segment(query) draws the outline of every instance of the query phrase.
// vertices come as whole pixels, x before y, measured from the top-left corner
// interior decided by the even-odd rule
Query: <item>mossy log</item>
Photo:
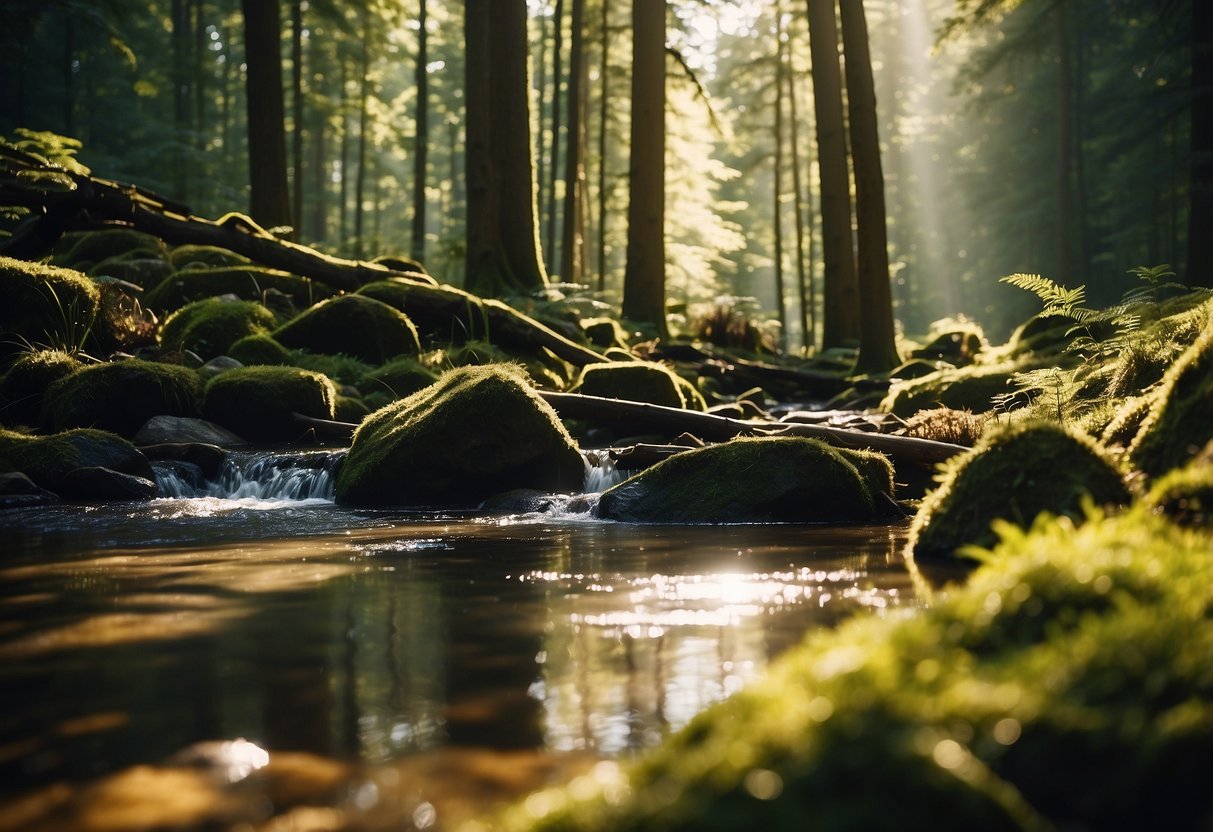
[[[0,204],[30,208],[38,215],[0,243],[0,254],[23,259],[37,258],[50,250],[65,232],[106,227],[129,227],[150,234],[170,244],[215,246],[233,251],[257,263],[311,279],[344,291],[355,291],[370,282],[393,278],[416,287],[409,302],[452,318],[467,314],[467,299],[438,287],[429,275],[392,270],[383,264],[339,258],[274,236],[240,214],[230,214],[216,222],[193,215],[188,207],[172,202],[136,186],[68,172],[10,147],[0,147]],[[512,346],[543,347],[577,367],[608,360],[598,353],[573,341],[501,302],[484,300],[484,314],[493,339]],[[412,317],[411,308],[401,309]]]
[[[594,419],[626,422],[636,428],[646,428],[676,434],[686,432],[710,441],[724,441],[737,436],[793,436],[815,438],[838,447],[857,449],[866,448],[884,453],[898,465],[902,464],[929,468],[967,450],[962,446],[928,440],[812,425],[736,419],[663,406],[576,394],[539,391],[539,395],[555,408],[562,418]]]

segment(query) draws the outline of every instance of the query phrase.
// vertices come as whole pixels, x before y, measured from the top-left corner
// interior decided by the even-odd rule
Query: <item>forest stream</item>
[[[654,526],[604,522],[570,512],[500,515],[356,509],[333,505],[326,453],[306,455],[246,455],[214,484],[148,503],[19,508],[0,511],[0,683],[8,703],[0,720],[0,829],[301,828],[449,828],[535,789],[597,771],[656,743],[700,711],[762,675],[771,660],[815,628],[916,603],[901,556],[905,526]],[[172,473],[159,469],[161,491],[173,491]]]

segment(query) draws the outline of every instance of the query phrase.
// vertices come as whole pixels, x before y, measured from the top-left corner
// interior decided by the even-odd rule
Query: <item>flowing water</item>
[[[905,527],[738,526],[699,527],[636,526],[596,521],[555,500],[544,514],[500,515],[348,509],[332,504],[331,475],[336,455],[235,457],[215,483],[187,482],[173,466],[159,466],[162,491],[178,495],[148,503],[6,509],[0,520],[0,829],[301,828],[437,828],[577,772],[596,771],[655,743],[699,712],[762,674],[772,659],[809,632],[855,614],[882,614],[915,601],[899,552]],[[595,489],[613,479],[606,470],[591,470]]]

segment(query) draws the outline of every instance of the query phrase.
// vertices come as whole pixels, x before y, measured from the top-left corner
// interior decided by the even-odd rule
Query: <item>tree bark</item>
[[[554,30],[553,37],[551,127],[551,141],[548,177],[548,195],[547,200],[548,210],[545,241],[548,257],[554,258],[556,251],[556,226],[557,222],[556,175],[559,169],[561,113],[562,102],[561,92],[563,40],[564,0],[556,0],[554,8],[553,22]]]
[[[171,74],[173,89],[173,140],[175,144],[172,154],[174,161],[173,181],[174,197],[183,201],[189,200],[189,168],[184,151],[187,143],[190,121],[189,75],[188,68],[189,42],[189,12],[187,0],[172,0],[170,12],[172,29],[171,34],[172,63]],[[255,48],[250,40],[247,8],[245,12],[246,50],[250,52]],[[252,83],[252,66],[250,60],[249,73],[250,88]],[[250,145],[252,127],[250,122]]]
[[[793,52],[787,49],[787,66],[781,65],[787,85],[790,122],[790,141],[794,194],[797,283],[803,352],[807,355],[815,349],[815,317],[813,307],[813,292],[811,271],[806,271],[804,194],[802,188],[798,111],[796,89],[796,75]]]
[[[821,193],[821,216],[824,269],[823,292],[822,347],[827,349],[857,342],[859,338],[859,300],[852,239],[850,191],[835,8],[835,0],[806,0],[808,8]]]
[[[415,139],[414,144],[412,240],[410,255],[416,262],[424,262],[425,255],[426,215],[427,202],[426,193],[429,136],[428,53],[427,13],[428,0],[419,0],[419,17],[418,49],[415,74],[417,102],[415,118]]]
[[[668,337],[665,313],[665,251],[664,228],[665,200],[664,168],[665,164],[665,0],[633,0],[633,53],[630,185],[627,239],[627,261],[624,278],[623,315],[631,320],[652,325],[663,339]]]
[[[568,97],[568,127],[566,133],[565,193],[563,211],[561,256],[559,276],[562,282],[579,283],[583,277],[581,268],[584,258],[585,166],[584,162],[585,102],[588,79],[584,45],[585,0],[573,0],[570,20],[571,32]]]
[[[283,90],[281,58],[281,28],[278,0],[242,0],[244,19],[247,73],[247,103],[249,130],[248,140],[251,190],[250,199],[250,214],[262,227],[290,226],[290,202],[287,188]]]
[[[780,328],[779,343],[781,351],[786,352],[788,345],[787,316],[783,265],[783,225],[782,186],[784,122],[783,77],[784,43],[783,36],[782,15],[777,4],[775,33],[776,43],[775,68],[774,137],[773,171],[774,287],[777,315]]]
[[[896,349],[889,269],[886,209],[877,120],[876,103],[867,29],[862,0],[840,0],[841,17],[845,54],[852,151],[856,186],[856,212],[858,231],[858,272],[860,300],[862,308],[860,350],[856,370],[862,373],[884,373],[895,368],[900,361]]]
[[[1199,0],[1193,0],[1191,7],[1192,86],[1189,176],[1190,201],[1188,222],[1186,279],[1190,286],[1213,287],[1213,4]]]
[[[369,125],[369,109],[370,85],[369,79],[370,49],[370,41],[372,30],[369,2],[363,6],[363,29],[361,39],[360,65],[361,79],[359,90],[359,134],[357,154],[358,171],[355,183],[354,222],[354,251],[357,258],[364,257],[364,206],[367,164],[367,137]]]
[[[601,29],[599,121],[598,146],[599,165],[598,170],[598,241],[597,262],[598,272],[597,289],[599,293],[605,292],[607,265],[606,246],[608,193],[607,188],[607,146],[609,111],[609,90],[610,0],[601,0]]]
[[[1071,52],[1065,3],[1057,3],[1054,12],[1055,37],[1058,65],[1056,112],[1057,131],[1056,142],[1057,157],[1056,184],[1057,215],[1056,232],[1057,259],[1056,264],[1058,281],[1072,282],[1071,243],[1072,198],[1071,181],[1072,157]]]
[[[291,215],[295,223],[294,239],[298,240],[302,238],[304,181],[303,172],[303,134],[304,112],[303,89],[303,52],[302,43],[303,21],[302,0],[291,0],[292,25],[291,31],[292,79],[292,101],[293,113],[292,136],[292,208]]]
[[[527,73],[525,0],[468,0],[465,18],[465,34],[467,45],[465,97],[466,108],[467,253],[465,287],[484,296],[513,292],[524,293],[544,288],[548,280],[541,260],[535,204],[534,169],[530,143],[529,91]]]

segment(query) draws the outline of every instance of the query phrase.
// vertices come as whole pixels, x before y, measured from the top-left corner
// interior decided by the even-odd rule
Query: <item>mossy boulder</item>
[[[163,259],[145,256],[133,257],[128,253],[102,261],[89,269],[89,275],[95,277],[107,277],[133,284],[146,289],[152,289],[175,271],[169,262]],[[133,254],[146,254],[146,252],[140,251]]]
[[[601,349],[616,348],[627,348],[629,341],[627,332],[618,321],[609,317],[596,317],[580,320],[580,325],[590,343]]]
[[[268,334],[257,334],[244,337],[234,342],[227,351],[230,356],[245,365],[287,365],[292,363],[291,355],[289,351]]]
[[[79,264],[94,264],[135,251],[162,253],[165,249],[164,245],[158,238],[146,233],[127,228],[117,228],[85,232],[65,236],[56,247],[56,253],[53,257],[53,261],[59,264],[75,267]]]
[[[1183,465],[1213,438],[1213,328],[1208,328],[1165,374],[1159,391],[1149,413],[1129,449],[1129,458],[1134,466],[1152,476],[1156,476]]]
[[[174,269],[179,271],[191,268],[217,268],[248,265],[251,261],[246,257],[224,248],[214,246],[191,244],[175,247],[169,254],[169,259]]]
[[[833,448],[815,439],[767,437],[737,439],[675,455],[602,493],[596,512],[602,518],[628,522],[659,523],[849,522],[887,517],[895,506],[885,495],[893,494],[892,467],[882,454]]]
[[[36,426],[40,420],[45,393],[53,383],[79,370],[82,364],[76,357],[60,350],[43,350],[23,354],[0,379],[0,424]]]
[[[359,423],[372,412],[371,408],[360,398],[338,395],[335,402],[334,419],[337,421],[355,424]]]
[[[228,371],[210,380],[206,385],[203,409],[206,418],[249,440],[264,442],[289,441],[296,439],[306,431],[294,421],[293,413],[332,421],[335,414],[336,389],[332,381],[322,374],[291,367],[263,366],[249,366]]]
[[[1142,500],[1147,509],[1167,515],[1179,524],[1209,529],[1213,527],[1213,443],[1209,444],[1194,460],[1184,467],[1175,469],[1160,477],[1151,487]]]
[[[445,505],[474,506],[494,494],[522,487],[558,491],[580,490],[584,477],[584,463],[576,446],[550,406],[537,395],[520,369],[507,365],[452,369],[433,385],[371,414],[358,428],[336,484],[337,501],[347,504]]]
[[[21,471],[39,486],[69,498],[74,496],[70,485],[72,473],[84,469],[105,469],[154,481],[154,474],[146,458],[129,442],[113,433],[92,429],[76,429],[45,436],[36,436],[0,429],[0,471]]]
[[[1143,829],[1156,827],[1162,816],[1170,828],[1202,829],[1213,814],[1213,719],[1213,563],[1208,536],[1192,534],[1142,511],[1080,525],[1042,520],[1029,534],[1009,529],[986,566],[938,601],[912,615],[858,616],[834,630],[820,629],[774,664],[764,678],[695,717],[686,727],[639,760],[600,768],[569,786],[532,795],[497,820],[503,830],[542,830],[928,829],[937,830]]]
[[[297,306],[302,308],[334,295],[333,291],[323,284],[281,271],[249,265],[250,266],[203,268],[180,271],[165,279],[143,297],[143,305],[155,310],[171,311],[191,302],[219,295],[231,294],[245,300],[260,301],[269,290],[273,289],[289,296]]]
[[[592,364],[584,367],[574,390],[587,395],[646,403],[675,408],[685,408],[687,403],[677,375],[665,366],[655,362],[630,362],[626,363]]]
[[[904,417],[908,417],[921,410],[940,406],[977,413],[989,412],[993,407],[993,397],[1011,391],[1008,383],[1013,373],[1023,368],[1011,365],[975,365],[961,369],[947,368],[918,378],[894,383],[880,405],[880,410]]]
[[[385,392],[394,399],[404,398],[424,388],[437,381],[439,375],[430,368],[422,364],[414,358],[406,357],[394,360],[366,374],[357,384],[359,391],[365,394],[376,392]]]
[[[100,309],[100,289],[92,280],[77,271],[0,256],[0,346],[0,358],[12,356],[25,345],[32,344],[57,348],[61,347],[76,348],[83,347]]]
[[[927,344],[911,353],[911,357],[916,359],[941,360],[957,366],[963,366],[971,364],[977,355],[985,346],[984,334],[980,326],[974,323],[956,323],[955,325],[935,335]]]
[[[419,286],[415,280],[399,278],[389,278],[369,283],[359,289],[357,294],[383,302],[405,314],[414,322],[423,338],[455,343],[485,338],[489,333],[484,307],[480,298],[450,286]],[[451,307],[459,310],[453,317]]]
[[[95,427],[130,438],[153,416],[162,415],[194,417],[198,415],[203,385],[196,372],[183,366],[130,359],[87,366],[51,385],[44,398],[43,422],[48,428],[57,431],[75,427]]]
[[[274,332],[275,339],[288,348],[299,348],[318,353],[348,355],[373,364],[380,364],[400,355],[416,355],[421,351],[417,331],[407,316],[388,305],[369,297],[354,294],[340,296],[320,303],[304,312]]]
[[[1041,512],[1081,519],[1085,499],[1097,505],[1121,505],[1131,499],[1118,468],[1095,441],[1052,422],[1029,421],[989,433],[972,450],[948,462],[939,487],[926,496],[913,522],[908,548],[916,559],[952,559],[965,546],[991,547],[997,539],[992,526],[997,519],[1027,528]]]
[[[244,301],[233,298],[219,297],[193,302],[175,311],[164,321],[159,336],[161,349],[168,351],[190,350],[205,359],[225,354],[236,341],[249,336],[268,334],[277,323],[274,313],[256,301]]]

